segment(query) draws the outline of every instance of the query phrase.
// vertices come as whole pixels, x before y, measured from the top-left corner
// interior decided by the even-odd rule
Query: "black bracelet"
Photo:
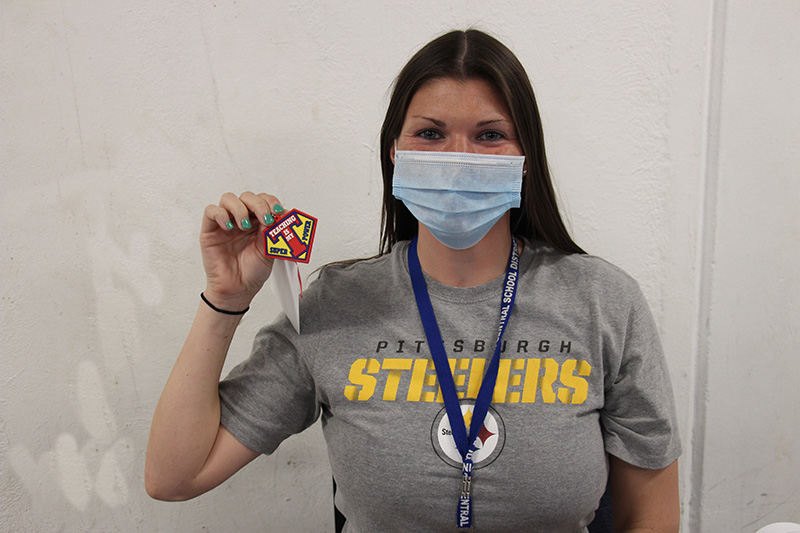
[[[241,311],[231,311],[220,309],[215,306],[205,297],[202,291],[200,295],[203,301],[212,309],[217,312],[224,314],[231,315],[242,315],[246,313],[250,308],[249,306],[245,309]]]

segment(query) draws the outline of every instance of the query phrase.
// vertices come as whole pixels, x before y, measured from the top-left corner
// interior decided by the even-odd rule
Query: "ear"
[[[390,149],[390,156],[393,166],[395,163],[395,154],[396,140],[395,142]]]

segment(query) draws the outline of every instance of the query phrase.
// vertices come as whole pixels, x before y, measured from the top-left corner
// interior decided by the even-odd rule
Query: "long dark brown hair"
[[[397,77],[381,131],[380,142],[380,154],[384,189],[383,194],[382,225],[379,255],[387,254],[397,242],[413,238],[418,232],[417,221],[400,200],[392,197],[392,182],[394,167],[391,157],[391,148],[400,134],[407,110],[414,95],[422,86],[436,79],[447,78],[463,81],[470,79],[483,79],[496,89],[509,110],[526,163],[527,172],[523,180],[520,208],[512,209],[511,224],[514,235],[543,242],[557,250],[567,253],[585,253],[571,238],[560,215],[547,163],[540,117],[533,90],[524,68],[514,54],[498,40],[478,30],[470,29],[465,31],[452,31],[433,40],[416,53],[405,66]]]

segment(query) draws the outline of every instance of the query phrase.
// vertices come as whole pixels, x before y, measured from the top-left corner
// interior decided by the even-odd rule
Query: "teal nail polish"
[[[226,223],[225,224],[227,229],[230,230],[234,228],[234,224],[230,221],[226,221]]]
[[[276,204],[273,208],[274,212],[276,213],[280,213],[284,212],[284,208],[279,204]]]
[[[275,221],[271,214],[268,213],[264,215],[264,220],[266,225],[270,225],[274,224]]]
[[[243,220],[242,218],[242,228],[245,229],[249,229],[252,227],[251,223],[248,218],[244,218]]]

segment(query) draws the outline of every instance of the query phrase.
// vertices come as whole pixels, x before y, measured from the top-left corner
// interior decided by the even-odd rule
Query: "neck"
[[[508,213],[474,246],[464,250],[455,250],[442,245],[423,225],[419,226],[417,249],[421,268],[424,272],[437,281],[446,285],[456,287],[472,287],[484,284],[504,274],[506,270],[511,247],[511,237]]]

